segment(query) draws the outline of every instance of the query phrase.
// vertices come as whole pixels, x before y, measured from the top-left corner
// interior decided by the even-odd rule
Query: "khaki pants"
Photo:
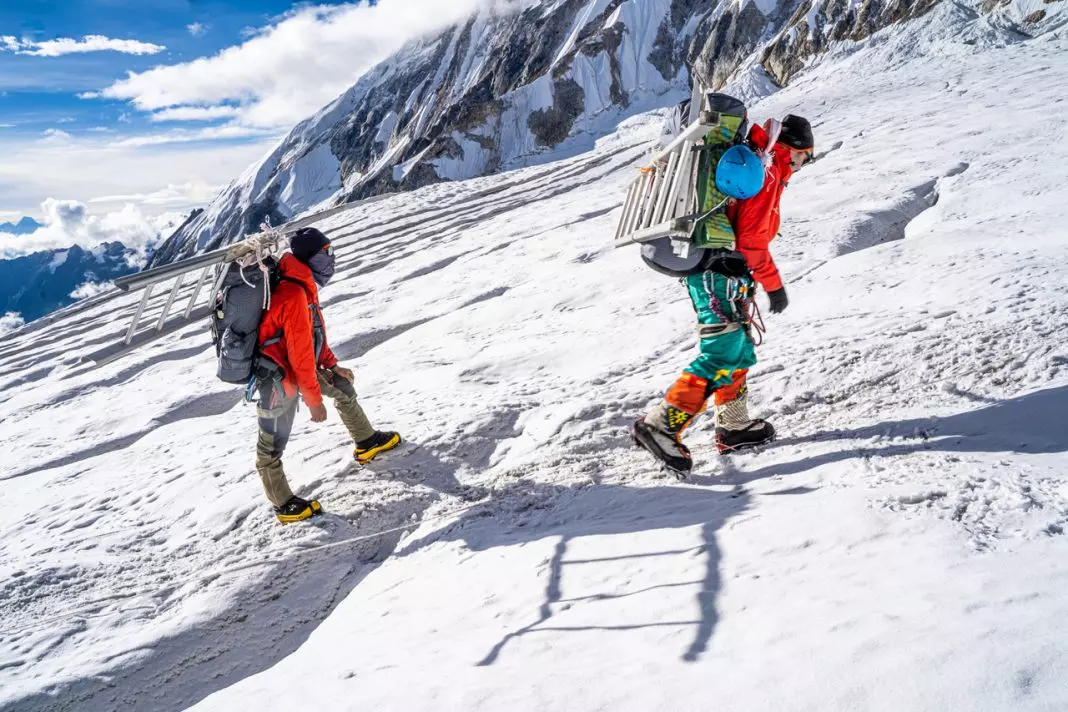
[[[261,478],[267,497],[275,507],[280,506],[294,496],[286,477],[281,459],[290,436],[300,397],[286,398],[274,383],[265,383],[260,386],[259,419],[259,431],[257,445],[256,468]],[[375,431],[358,402],[353,385],[346,380],[328,371],[320,371],[318,380],[324,398],[331,398],[344,424],[355,442],[359,442],[373,435]]]

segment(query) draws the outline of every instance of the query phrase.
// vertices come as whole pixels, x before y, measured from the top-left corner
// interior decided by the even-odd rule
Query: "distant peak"
[[[26,234],[31,234],[43,226],[35,220],[28,216],[24,216],[16,223],[6,222],[0,223],[0,232],[23,235]]]

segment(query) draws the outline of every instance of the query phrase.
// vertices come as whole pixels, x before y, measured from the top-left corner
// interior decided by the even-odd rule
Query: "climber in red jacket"
[[[785,290],[768,246],[778,233],[780,222],[780,202],[782,194],[793,173],[812,159],[813,137],[808,121],[798,116],[788,115],[782,122],[778,139],[772,149],[772,164],[768,167],[764,186],[760,193],[748,200],[734,201],[727,207],[727,213],[735,232],[737,249],[743,254],[752,275],[768,294],[771,301],[771,312],[779,313],[788,305]],[[748,142],[756,151],[766,150],[769,138],[767,131],[759,125],[753,125],[748,136]]]
[[[713,398],[715,410],[717,448],[723,453],[757,446],[771,441],[776,434],[773,425],[762,419],[751,419],[747,407],[747,372],[756,362],[755,344],[748,323],[748,306],[757,282],[768,294],[771,312],[778,313],[787,307],[786,291],[768,248],[780,225],[779,202],[792,173],[811,160],[814,143],[811,127],[805,118],[789,115],[782,122],[770,121],[763,126],[753,126],[746,138],[752,148],[765,159],[764,182],[759,192],[751,198],[733,201],[726,210],[733,231],[735,251],[709,252],[715,260],[683,278],[698,318],[700,354],[692,361],[659,403],[634,422],[631,432],[635,442],[660,460],[679,477],[685,477],[693,465],[689,449],[682,441],[682,434]],[[740,101],[717,94],[716,101],[731,100],[745,113]]]
[[[316,228],[303,228],[293,235],[290,245],[291,253],[284,254],[278,265],[280,280],[272,291],[270,305],[261,323],[259,333],[259,358],[256,369],[257,381],[260,385],[259,430],[256,465],[268,498],[275,507],[276,516],[283,524],[306,519],[322,511],[319,502],[294,496],[284,472],[281,459],[290,435],[300,395],[309,408],[312,422],[324,422],[328,416],[322,397],[332,398],[342,420],[356,444],[354,458],[362,465],[380,453],[395,447],[401,442],[398,433],[374,430],[357,400],[352,371],[339,365],[327,341],[325,322],[318,298],[318,288],[326,285],[334,274],[334,250],[327,237]]]
[[[787,293],[769,248],[780,228],[780,202],[782,194],[794,172],[813,159],[814,139],[809,122],[801,116],[789,115],[782,120],[777,139],[771,150],[772,164],[767,168],[764,186],[757,195],[750,199],[732,202],[726,210],[735,232],[737,251],[743,254],[751,274],[768,295],[771,313],[781,313],[788,305]],[[717,390],[714,395],[718,446],[721,452],[759,444],[774,438],[774,428],[764,421],[750,419],[747,406],[747,368],[733,372],[732,383]],[[747,139],[753,150],[765,151],[770,138],[765,127],[753,125]]]

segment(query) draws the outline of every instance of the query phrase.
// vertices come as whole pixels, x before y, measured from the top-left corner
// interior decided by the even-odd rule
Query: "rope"
[[[717,211],[729,202],[732,199],[728,196],[718,204],[706,212],[702,214],[695,213],[690,215],[686,215],[677,219],[684,220],[690,220],[691,218],[695,218],[695,224],[701,222]]]
[[[263,282],[265,286],[262,307],[265,312],[269,308],[271,301],[271,293],[269,281],[270,275],[270,270],[266,262],[278,245],[280,233],[271,227],[269,220],[265,220],[261,225],[261,233],[248,237],[244,242],[250,247],[251,252],[234,260],[239,267],[240,276],[243,282],[252,289],[256,287],[246,278],[244,270],[254,266],[261,271]]]
[[[747,314],[748,323],[753,327],[752,331],[757,335],[753,338],[754,346],[758,346],[762,345],[766,331],[766,326],[764,322],[756,299],[753,298],[748,301]]]

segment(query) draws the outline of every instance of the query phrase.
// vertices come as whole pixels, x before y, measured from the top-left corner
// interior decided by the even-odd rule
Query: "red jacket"
[[[284,370],[283,387],[288,397],[294,397],[299,391],[308,407],[318,407],[323,401],[317,375],[318,368],[331,368],[337,364],[337,359],[327,343],[325,325],[318,299],[318,292],[310,268],[287,252],[279,261],[279,271],[282,278],[272,293],[270,305],[260,325],[259,342],[262,354],[268,357]],[[316,314],[322,327],[322,345],[317,360],[315,354],[315,340],[313,320]],[[265,346],[264,343],[280,336],[280,341]]]
[[[744,255],[750,270],[757,282],[768,292],[776,291],[784,286],[769,250],[769,245],[778,232],[780,224],[780,201],[782,193],[792,175],[789,147],[777,143],[773,148],[773,160],[760,193],[750,199],[732,202],[726,210],[735,232],[737,249]],[[760,125],[753,125],[749,134],[749,144],[758,150],[767,147],[768,135]]]

